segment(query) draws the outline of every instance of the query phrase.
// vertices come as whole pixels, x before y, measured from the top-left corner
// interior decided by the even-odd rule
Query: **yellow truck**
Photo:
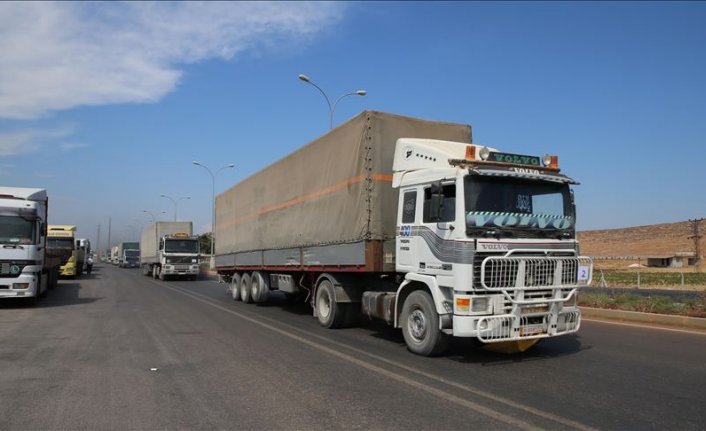
[[[75,238],[76,226],[64,225],[48,225],[48,244],[47,251],[49,255],[61,257],[61,264],[59,274],[62,277],[76,278],[82,274],[85,257],[81,249],[77,247]]]

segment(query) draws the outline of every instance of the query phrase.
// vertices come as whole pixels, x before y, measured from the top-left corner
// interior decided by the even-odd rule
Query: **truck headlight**
[[[194,258],[194,260],[193,258],[191,262],[193,263],[197,263],[197,259]]]
[[[13,289],[16,290],[21,290],[28,289],[29,287],[29,283],[13,283]]]
[[[487,297],[475,297],[472,299],[471,306],[471,312],[483,312],[487,310],[489,302]]]

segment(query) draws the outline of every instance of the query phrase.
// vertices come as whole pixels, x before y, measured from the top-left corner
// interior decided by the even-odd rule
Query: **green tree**
[[[201,255],[202,254],[210,255],[211,250],[212,234],[211,232],[207,232],[202,234],[198,236]]]

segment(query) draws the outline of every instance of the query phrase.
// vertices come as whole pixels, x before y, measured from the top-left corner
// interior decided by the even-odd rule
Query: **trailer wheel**
[[[346,319],[346,312],[344,304],[336,303],[333,285],[328,279],[324,279],[319,284],[316,291],[316,299],[315,303],[317,319],[322,326],[331,329],[340,328],[344,323]]]
[[[403,335],[408,348],[412,352],[424,356],[434,356],[442,354],[447,348],[451,339],[439,330],[439,317],[431,297],[427,292],[420,290],[411,293],[406,299],[403,305],[401,316],[401,323]]]
[[[261,304],[267,302],[269,295],[269,284],[266,278],[263,274],[258,271],[253,272],[251,279],[251,294],[252,300],[256,303]]]
[[[252,299],[250,293],[251,278],[248,273],[244,273],[241,277],[240,284],[240,297],[243,303],[251,303]]]
[[[150,266],[148,265],[142,265],[142,272],[144,276],[149,276],[151,271],[150,270]]]
[[[230,288],[230,292],[233,300],[235,301],[239,301],[240,299],[240,285],[241,279],[240,275],[236,273],[232,275],[231,279]]]

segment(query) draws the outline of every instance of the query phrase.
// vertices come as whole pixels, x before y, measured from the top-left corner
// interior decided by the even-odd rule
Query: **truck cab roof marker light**
[[[558,162],[558,156],[554,155],[545,155],[543,158],[543,163],[545,167],[558,170],[559,169]]]

